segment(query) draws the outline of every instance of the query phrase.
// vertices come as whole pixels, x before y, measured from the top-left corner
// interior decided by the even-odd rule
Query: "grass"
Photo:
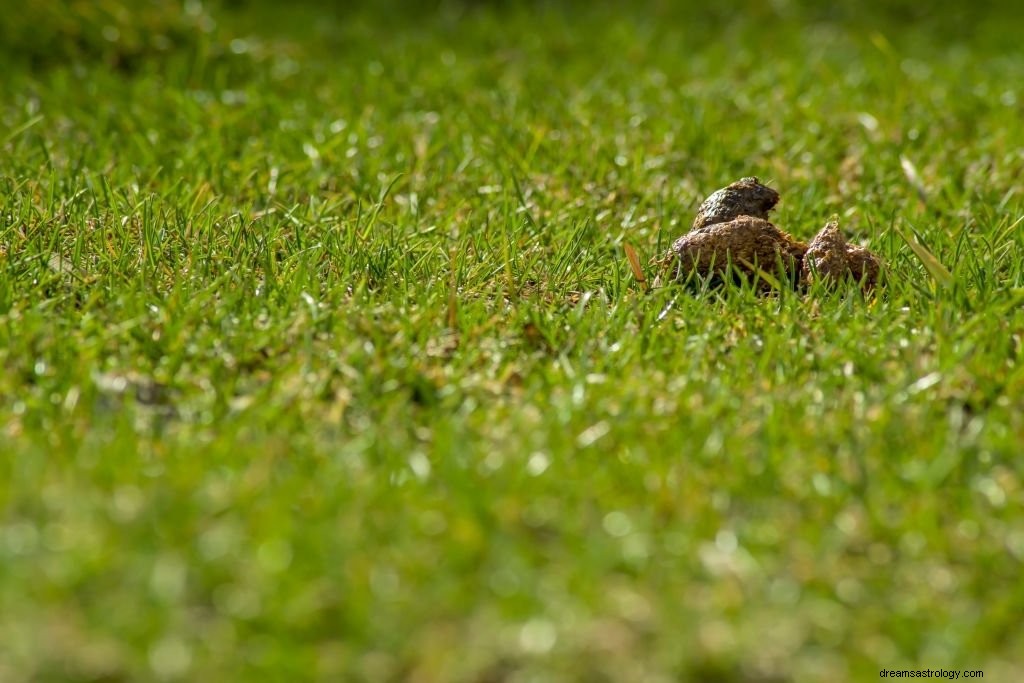
[[[0,109],[0,679],[7,681],[292,680],[399,681],[872,681],[880,668],[984,669],[986,680],[1014,681],[1023,666],[1024,559],[1024,257],[1021,252],[1024,71],[1012,9],[977,2],[973,12],[835,5],[828,13],[798,2],[705,9],[654,3],[636,7],[444,3],[439,10],[244,4],[124,15],[114,2],[100,24],[51,24],[48,42],[6,43]],[[745,287],[695,292],[677,286],[645,292],[629,267],[626,244],[647,264],[685,231],[702,196],[745,174],[768,180],[783,194],[775,222],[806,240],[837,212],[848,233],[888,261],[889,285],[867,301],[852,290],[761,298]],[[18,13],[5,13],[3,35],[29,37]]]

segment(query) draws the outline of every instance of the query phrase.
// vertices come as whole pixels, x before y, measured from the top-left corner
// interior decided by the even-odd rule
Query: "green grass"
[[[876,679],[880,668],[984,669],[986,680],[1015,681],[1024,667],[1024,362],[1024,195],[1024,68],[1017,18],[986,2],[935,16],[909,3],[887,11],[842,2],[826,12],[794,2],[729,9],[445,3],[439,10],[237,6],[123,16],[112,1],[109,17],[59,25],[7,11],[0,112],[0,680],[59,681],[855,681]],[[631,243],[647,263],[687,228],[703,195],[743,175],[759,175],[783,193],[776,224],[807,240],[836,212],[850,236],[886,258],[890,283],[869,301],[852,291],[758,298],[749,288],[641,290],[622,250]],[[95,38],[109,20],[127,42]],[[30,40],[36,22],[50,28],[45,42]],[[915,167],[923,198],[900,160]]]

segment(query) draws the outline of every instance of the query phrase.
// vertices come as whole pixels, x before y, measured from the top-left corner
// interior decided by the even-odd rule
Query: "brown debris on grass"
[[[785,281],[794,281],[800,271],[803,256],[808,247],[762,218],[743,215],[733,220],[696,229],[678,239],[672,246],[673,262],[671,280],[682,280],[694,270],[700,277],[723,276],[729,267],[738,275],[754,276],[759,271],[770,273]],[[762,277],[761,282],[765,286],[771,284]]]
[[[765,219],[780,199],[779,193],[773,189],[764,185],[755,177],[745,177],[711,194],[700,206],[692,226],[693,231],[711,225],[729,222],[741,216],[747,216]]]
[[[859,283],[866,292],[877,284],[882,266],[880,258],[864,248],[848,244],[839,226],[837,219],[833,218],[810,243],[804,257],[801,276],[803,282],[809,285],[817,281],[833,283],[841,282],[848,277]]]
[[[880,258],[864,248],[847,243],[835,218],[807,245],[766,220],[779,200],[779,193],[764,185],[756,177],[747,177],[715,192],[701,204],[690,232],[677,239],[662,262],[668,282],[685,282],[695,275],[719,285],[728,271],[738,279],[756,278],[760,291],[770,291],[787,284],[803,287],[819,280],[839,283],[851,276],[866,292],[877,284],[882,268]],[[660,276],[655,285],[664,280]]]

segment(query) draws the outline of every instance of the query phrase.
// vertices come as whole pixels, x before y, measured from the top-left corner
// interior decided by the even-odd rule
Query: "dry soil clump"
[[[736,279],[756,278],[760,290],[769,291],[780,285],[802,287],[819,281],[834,285],[852,277],[866,291],[878,282],[882,268],[881,260],[867,249],[848,244],[839,227],[837,218],[830,221],[808,245],[778,228],[766,219],[779,200],[779,194],[753,177],[746,177],[713,193],[701,204],[691,230],[674,242],[663,262],[669,282],[686,282],[694,276],[717,283],[723,282],[728,272]]]

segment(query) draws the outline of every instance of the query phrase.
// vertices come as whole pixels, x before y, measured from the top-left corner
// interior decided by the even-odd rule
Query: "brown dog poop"
[[[801,275],[803,282],[809,285],[817,281],[821,281],[831,284],[842,282],[849,278],[858,283],[866,292],[877,284],[882,268],[881,259],[866,249],[858,246],[848,244],[839,227],[837,218],[833,217],[811,242],[804,256]]]
[[[716,191],[706,198],[699,208],[691,229],[698,229],[715,224],[725,223],[743,215],[764,219],[768,219],[768,213],[773,209],[780,199],[779,193],[773,189],[764,185],[755,177],[746,177]]]
[[[700,205],[691,231],[676,240],[662,262],[667,269],[668,280],[672,282],[692,282],[696,277],[717,284],[725,282],[727,273],[740,280],[756,279],[759,291],[770,291],[778,286],[803,286],[820,281],[835,284],[851,278],[867,290],[876,284],[882,269],[881,260],[866,249],[847,243],[834,218],[808,245],[781,230],[766,219],[779,200],[779,193],[749,176],[715,192]]]
[[[687,280],[693,273],[702,278],[710,277],[716,282],[722,281],[728,269],[738,278],[754,276],[760,271],[789,282],[795,281],[800,272],[803,257],[808,247],[762,218],[742,215],[732,220],[696,229],[681,237],[673,244],[670,254],[673,264],[671,279],[677,281]],[[762,289],[769,289],[773,286],[765,277],[759,277],[758,281]]]

